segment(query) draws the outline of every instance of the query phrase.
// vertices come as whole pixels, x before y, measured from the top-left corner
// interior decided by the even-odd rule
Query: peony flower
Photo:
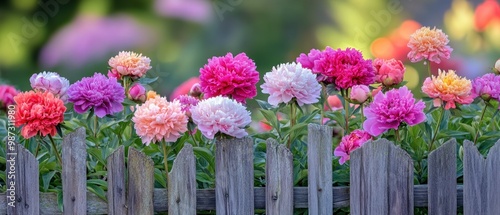
[[[124,88],[117,82],[115,78],[108,78],[100,73],[96,73],[91,77],[86,77],[70,86],[67,93],[69,97],[70,102],[74,103],[74,109],[77,113],[82,114],[92,108],[97,116],[102,118],[106,115],[110,115],[123,110],[122,102],[124,101],[125,95]]]
[[[64,113],[66,109],[64,102],[49,91],[43,92],[28,91],[30,92],[20,93],[14,97],[16,103],[15,114],[15,126],[18,127],[22,126],[21,135],[26,139],[30,138],[38,134],[44,136],[49,135],[54,136],[57,131],[56,126],[64,121]]]
[[[405,123],[412,126],[420,123],[424,121],[426,117],[423,111],[425,105],[420,99],[416,104],[412,92],[405,86],[398,89],[393,89],[385,93],[381,92],[377,93],[372,103],[364,110],[366,118],[367,118],[363,124],[363,129],[373,136],[377,136],[390,129],[398,129],[401,123]]]
[[[52,72],[47,72],[43,72],[38,74],[33,74],[30,78],[30,83],[33,90],[37,91],[41,91],[43,92],[48,91],[52,93],[56,96],[60,98],[65,102],[67,101],[67,91],[70,85],[67,79],[60,76],[56,73]]]
[[[158,95],[155,91],[151,90],[147,92],[147,96],[146,100],[148,100],[157,97],[155,96],[159,96]]]
[[[404,74],[405,70],[404,64],[399,60],[393,59],[388,60],[382,59],[375,59],[377,60],[373,61],[373,65],[375,69],[376,74],[375,79],[376,82],[381,84],[385,86],[391,86],[396,85],[402,82],[404,78]]]
[[[451,53],[453,49],[447,45],[449,43],[448,36],[442,32],[442,30],[434,28],[432,30],[428,27],[422,27],[412,34],[408,43],[408,47],[412,50],[408,53],[408,57],[411,62],[417,62],[425,59],[436,63],[440,63],[442,58],[449,59]]]
[[[179,85],[179,86],[174,89],[170,96],[170,99],[173,100],[177,98],[182,95],[188,95],[193,86],[199,83],[200,81],[201,80],[197,77],[192,77]]]
[[[147,98],[146,91],[145,87],[138,83],[134,83],[130,88],[128,94],[128,98],[133,101],[145,102]]]
[[[142,54],[138,54],[134,52],[130,52],[121,51],[119,54],[109,60],[108,63],[111,68],[108,74],[109,77],[120,77],[116,79],[121,79],[122,76],[129,76],[135,79],[141,77],[146,74],[146,72],[152,68],[150,65],[150,60],[147,56],[142,56]]]
[[[371,92],[368,86],[364,85],[356,85],[351,88],[350,96],[350,100],[354,103],[356,104],[360,104],[364,103],[371,95]]]
[[[475,79],[472,83],[472,92],[474,96],[475,97],[479,96],[486,101],[489,101],[490,99],[494,99],[498,101],[500,100],[500,76],[493,74],[489,73]]]
[[[174,142],[188,130],[187,126],[188,118],[182,110],[182,107],[179,101],[168,102],[165,97],[155,96],[157,97],[147,100],[144,104],[136,106],[136,110],[132,119],[137,134],[141,139],[143,144],[148,145],[152,142],[158,142],[163,141],[170,142]]]
[[[188,95],[198,98],[200,98],[202,95],[201,87],[199,83],[197,83],[193,85],[192,86],[188,94]]]
[[[201,101],[195,106],[191,108],[192,119],[204,136],[212,140],[218,132],[238,138],[241,138],[247,135],[245,127],[251,123],[250,112],[246,110],[246,107],[239,103],[227,97],[217,96]]]
[[[271,105],[278,106],[279,103],[288,103],[295,98],[300,107],[305,104],[310,104],[318,102],[322,87],[317,81],[315,76],[310,69],[303,68],[300,63],[288,63],[286,64],[281,64],[277,67],[273,67],[272,71],[265,74],[264,79],[265,84],[261,84],[262,92],[270,95],[268,101]]]
[[[438,69],[438,76],[427,77],[422,86],[422,91],[430,97],[434,99],[434,106],[441,106],[444,101],[445,103],[445,109],[456,108],[455,103],[464,104],[469,104],[474,100],[474,96],[471,92],[472,86],[471,81],[465,78],[460,77],[452,70],[445,72]]]
[[[323,75],[322,70],[316,70],[314,69],[315,63],[316,60],[320,59],[323,53],[320,51],[316,49],[311,49],[309,53],[307,55],[303,53],[298,56],[300,57],[297,57],[296,62],[301,64],[303,68],[311,69],[313,73],[317,75],[317,80],[320,82],[325,82],[330,83],[334,82],[332,77],[328,77]],[[334,52],[332,51],[334,50],[329,47],[325,48],[325,52],[330,51]]]
[[[327,100],[328,104],[330,107],[332,111],[334,111],[338,110],[343,109],[343,105],[341,101],[337,95],[330,95],[332,96],[328,96]],[[328,110],[328,107],[325,106],[325,110]]]
[[[178,100],[181,105],[181,109],[185,112],[187,116],[191,116],[191,114],[190,109],[198,104],[199,100],[197,98],[187,95],[182,95],[177,98],[174,100]]]
[[[348,135],[344,136],[339,144],[335,149],[334,152],[334,156],[336,156],[340,157],[339,163],[342,165],[343,164],[350,159],[350,154],[356,149],[360,147],[365,143],[371,139],[372,137],[368,132],[361,130],[354,130]]]
[[[208,63],[204,67],[200,69],[200,82],[201,88],[204,94],[205,98],[215,97],[220,95],[224,96],[228,96],[244,104],[246,99],[255,97],[257,93],[256,89],[256,85],[259,80],[259,74],[256,70],[256,67],[253,61],[247,57],[245,53],[240,53],[234,57],[230,52],[226,56],[218,57],[214,57],[208,60]]]
[[[494,69],[496,74],[500,74],[500,59],[498,59],[495,64]]]
[[[0,110],[7,110],[7,109],[9,105],[13,105],[15,103],[14,98],[19,92],[12,86],[8,85],[0,85]]]

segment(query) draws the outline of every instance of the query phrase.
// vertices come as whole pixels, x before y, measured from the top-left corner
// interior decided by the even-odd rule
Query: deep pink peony
[[[373,61],[373,65],[375,69],[376,74],[375,79],[376,82],[381,84],[385,86],[391,86],[396,85],[402,82],[404,78],[405,68],[404,64],[399,60],[393,59],[388,60],[382,59],[377,59]]]
[[[398,89],[393,89],[385,93],[381,92],[377,93],[372,103],[364,110],[366,118],[367,118],[363,124],[363,129],[373,136],[377,136],[390,129],[398,129],[401,123],[405,123],[412,126],[423,122],[426,118],[423,109],[425,108],[425,104],[421,100],[415,103],[415,99],[409,89],[405,86]]]
[[[250,112],[241,104],[227,97],[217,96],[201,101],[195,106],[191,108],[191,112],[193,121],[204,136],[210,139],[214,139],[215,135],[220,132],[237,138],[241,138],[247,135],[245,127],[251,123]]]
[[[478,96],[487,101],[491,99],[493,99],[499,101],[500,99],[500,76],[495,74],[489,73],[475,79],[472,84],[472,92],[474,95],[474,97]]]
[[[14,98],[19,92],[12,86],[8,85],[0,85],[0,110],[2,109],[6,110],[7,109],[9,105],[13,105],[15,103]]]
[[[356,149],[360,147],[365,143],[371,139],[372,137],[368,132],[361,130],[354,130],[348,135],[344,136],[339,144],[335,149],[334,152],[334,156],[336,156],[340,157],[339,164],[343,164],[350,159],[350,154]]]
[[[255,63],[242,52],[234,57],[230,52],[226,56],[218,57],[214,57],[208,60],[208,64],[204,65],[204,67],[200,69],[200,85],[205,98],[215,97],[220,95],[232,98],[239,102],[244,103],[246,99],[255,97],[257,93],[256,85],[259,80],[259,74],[256,70]]]
[[[304,68],[300,64],[292,63],[278,65],[277,67],[273,67],[272,71],[265,74],[264,79],[265,83],[261,85],[262,92],[270,95],[267,101],[272,105],[277,106],[281,103],[287,103],[295,98],[299,106],[306,104],[310,104],[318,102],[318,101],[322,87],[317,81],[315,76],[310,69]]]
[[[100,73],[96,73],[91,77],[86,77],[70,86],[67,92],[69,98],[68,101],[74,103],[74,109],[77,113],[82,114],[92,108],[97,116],[102,118],[106,115],[110,115],[119,112],[123,110],[122,102],[124,101],[125,95],[124,88],[117,82],[115,78],[108,78]]]

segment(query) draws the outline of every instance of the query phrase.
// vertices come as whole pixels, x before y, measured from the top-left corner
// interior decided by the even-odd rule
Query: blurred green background
[[[418,88],[427,72],[423,63],[411,64],[406,57],[408,36],[421,26],[436,26],[449,35],[450,44],[453,49],[452,58],[432,68],[456,69],[459,74],[472,78],[488,72],[500,56],[500,8],[496,0],[425,0],[421,1],[411,0],[320,0],[298,1],[274,0],[39,0],[9,0],[0,2],[0,82],[12,84],[22,90],[29,90],[29,77],[34,73],[45,71],[58,72],[72,83],[95,72],[107,73],[107,60],[122,50],[138,51],[151,58],[153,68],[149,75],[161,77],[152,87],[163,95],[168,95],[181,83],[194,76],[198,76],[200,68],[213,56],[244,52],[254,60],[261,75],[280,63],[293,61],[301,53],[307,53],[311,48],[323,49],[327,46],[338,48],[354,47],[361,50],[366,58],[396,58],[404,61],[407,68],[406,78],[410,88]]]

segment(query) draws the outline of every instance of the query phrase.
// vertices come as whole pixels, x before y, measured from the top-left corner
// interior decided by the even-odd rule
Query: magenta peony
[[[404,78],[405,68],[404,64],[399,60],[393,59],[388,60],[382,59],[377,59],[373,61],[373,65],[375,69],[376,74],[375,79],[376,82],[381,84],[385,86],[391,86],[396,85],[402,82]]]
[[[163,141],[170,142],[174,142],[188,130],[187,126],[188,118],[183,112],[179,101],[168,102],[164,97],[157,96],[147,100],[144,104],[136,106],[136,110],[132,119],[137,134],[141,139],[143,144],[148,145],[152,142],[158,142]]]
[[[344,136],[339,144],[335,149],[334,152],[334,156],[336,156],[340,157],[339,164],[343,164],[350,159],[350,154],[356,149],[360,147],[365,143],[371,139],[372,137],[368,132],[361,130],[354,130],[348,135]]]
[[[144,102],[145,102],[147,97],[146,94],[146,90],[144,86],[143,86],[139,83],[134,83],[130,88],[128,94],[128,98],[133,101]]]
[[[74,109],[77,113],[82,114],[92,108],[97,116],[102,118],[106,115],[110,115],[123,110],[122,102],[124,101],[125,95],[124,88],[117,82],[115,78],[108,78],[100,73],[96,73],[91,77],[87,77],[71,85],[68,90],[67,93],[69,97],[68,101],[74,103]]]
[[[472,83],[472,92],[474,95],[474,97],[479,96],[483,99],[487,101],[491,99],[495,100],[500,101],[500,76],[490,73],[489,73],[475,79]]]
[[[230,52],[226,56],[218,57],[214,57],[208,60],[208,64],[204,65],[204,67],[200,69],[200,85],[205,97],[206,98],[215,97],[220,95],[229,97],[244,104],[246,99],[255,97],[257,93],[256,85],[259,80],[259,74],[256,70],[255,63],[242,52],[234,57]]]
[[[30,78],[30,83],[33,90],[38,91],[44,92],[46,91],[50,92],[65,102],[67,101],[67,91],[70,85],[67,79],[62,77],[58,74],[53,72],[47,72],[43,72],[38,74],[33,74]]]
[[[227,97],[217,96],[201,101],[195,106],[191,108],[192,118],[195,124],[197,124],[198,128],[204,136],[210,139],[214,139],[215,135],[220,132],[221,133],[238,138],[241,138],[247,135],[245,127],[251,123],[250,112],[241,104]]]
[[[19,92],[12,86],[8,85],[0,85],[0,110],[5,110],[7,109],[9,105],[13,105],[15,103],[14,98]]]
[[[390,129],[398,129],[401,123],[405,123],[412,126],[423,122],[426,118],[423,109],[425,108],[425,104],[421,100],[415,103],[415,99],[409,89],[405,86],[399,89],[393,89],[385,93],[381,92],[377,93],[372,103],[364,110],[366,118],[367,118],[363,124],[363,129],[373,136],[377,136]]]
[[[315,76],[310,69],[303,68],[299,62],[299,64],[293,63],[288,63],[286,64],[282,64],[276,67],[273,67],[272,71],[265,74],[264,79],[265,84],[261,84],[262,92],[270,95],[268,101],[270,104],[276,106],[280,103],[289,103],[294,97],[299,105],[316,103],[318,101],[322,87],[317,81]]]
[[[371,92],[368,86],[364,85],[357,85],[353,86],[350,93],[350,97],[349,97],[352,102],[356,104],[361,104],[368,100],[368,99],[371,95]]]

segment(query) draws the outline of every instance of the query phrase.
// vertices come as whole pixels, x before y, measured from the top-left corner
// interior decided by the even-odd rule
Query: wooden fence
[[[171,214],[196,214],[196,210],[216,210],[217,214],[226,214],[237,215],[254,214],[254,209],[266,209],[266,214],[292,214],[295,208],[308,208],[310,214],[319,215],[333,214],[333,208],[350,206],[352,214],[413,214],[414,207],[429,207],[429,214],[456,214],[457,208],[463,206],[465,214],[500,214],[500,141],[491,149],[487,159],[483,158],[472,143],[467,140],[464,144],[464,185],[456,185],[456,155],[457,143],[453,140],[448,141],[428,156],[428,185],[413,185],[413,161],[407,153],[387,140],[379,140],[368,143],[351,154],[350,187],[332,187],[332,131],[329,127],[310,124],[308,128],[308,187],[293,187],[293,170],[292,153],[283,145],[271,140],[267,141],[266,180],[266,187],[253,187],[253,141],[250,137],[233,140],[223,140],[216,143],[216,189],[196,189],[195,171],[195,159],[192,147],[187,143],[175,160],[169,176],[168,188],[171,192],[154,188],[154,170],[152,160],[132,147],[128,150],[128,160],[125,161],[123,145],[107,158],[108,177],[107,203],[86,190],[86,171],[85,130],[80,129],[65,137],[62,144],[63,164],[63,199],[64,213],[60,212],[57,206],[57,196],[52,193],[39,193],[38,164],[34,156],[18,144],[15,167],[17,174],[14,180],[16,187],[16,207],[7,206],[7,194],[0,194],[0,214],[69,214],[73,215],[86,214],[150,214],[167,211]]]

